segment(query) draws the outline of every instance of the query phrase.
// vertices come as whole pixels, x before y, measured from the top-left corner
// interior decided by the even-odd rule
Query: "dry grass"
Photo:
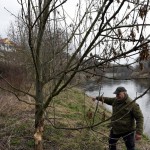
[[[23,143],[29,138],[32,139],[32,135],[31,134],[33,131],[33,125],[32,127],[28,127],[32,125],[33,121],[33,112],[34,112],[32,107],[28,105],[18,101],[15,97],[11,95],[7,95],[3,94],[0,98],[0,150],[13,150],[18,149],[20,150],[24,148],[26,149]],[[31,120],[32,118],[32,122]]]
[[[44,150],[48,150],[52,149],[59,150],[84,150],[82,149],[91,150],[108,150],[108,145],[107,140],[108,142],[109,129],[106,124],[99,126],[93,130],[89,129],[79,130],[74,131],[70,130],[59,130],[51,126],[50,121],[54,124],[54,117],[57,127],[70,127],[85,126],[89,125],[93,121],[86,119],[86,114],[89,108],[94,112],[96,104],[92,102],[90,98],[84,95],[83,92],[77,89],[72,89],[74,90],[69,90],[62,93],[56,97],[51,105],[48,109],[47,114],[50,120],[45,122],[44,143]],[[17,101],[15,97],[11,95],[5,95],[0,97],[0,150],[32,150],[34,146],[33,134],[34,130],[34,107],[21,102]],[[143,140],[137,143],[137,150],[150,150],[150,142],[148,138],[144,137]],[[105,108],[99,107],[96,118],[96,121],[100,121],[101,117],[100,118],[100,113],[104,111]],[[121,150],[125,149],[124,143],[121,141],[118,147]],[[107,112],[106,116],[111,114]]]
[[[33,109],[33,107],[31,107],[31,106],[19,101],[12,95],[1,95],[0,98],[0,113],[6,115],[14,115],[23,111],[27,111]]]

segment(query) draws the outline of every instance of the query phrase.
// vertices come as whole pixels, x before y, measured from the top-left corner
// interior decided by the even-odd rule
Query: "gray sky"
[[[19,12],[20,8],[20,6],[17,2],[17,0],[0,0],[0,36],[3,38],[7,37],[7,33],[10,23],[15,20],[15,17],[10,14],[7,10],[9,10],[11,13],[16,14]]]
[[[17,0],[0,0],[0,36],[3,38],[7,37],[7,32],[9,28],[10,23],[14,21],[15,19],[15,17],[11,14],[13,14],[17,15],[21,8],[22,7],[18,4]],[[68,13],[72,12],[71,13],[75,11],[75,7],[73,10],[73,6],[75,6],[78,1],[79,0],[68,0],[70,1],[66,1],[68,2],[64,4],[66,11],[70,12]],[[12,13],[7,12],[9,11]],[[70,8],[71,5],[71,10]]]

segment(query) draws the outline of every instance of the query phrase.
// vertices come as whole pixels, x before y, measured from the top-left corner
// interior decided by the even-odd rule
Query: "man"
[[[134,102],[132,102],[131,98],[128,97],[127,90],[123,87],[118,87],[114,93],[116,96],[115,98],[101,97],[99,97],[93,98],[94,101],[97,100],[101,101],[109,105],[112,105],[112,109],[111,128],[109,140],[109,150],[116,150],[116,144],[120,137],[121,138],[122,137],[125,143],[127,150],[135,150],[135,140],[140,140],[142,136],[143,130],[143,115],[138,104]]]

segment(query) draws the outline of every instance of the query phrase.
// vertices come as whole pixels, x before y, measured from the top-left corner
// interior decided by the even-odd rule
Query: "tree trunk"
[[[44,124],[43,114],[40,110],[40,113],[38,108],[36,108],[37,112],[35,114],[35,131],[34,135],[35,145],[35,150],[43,150],[43,138]]]

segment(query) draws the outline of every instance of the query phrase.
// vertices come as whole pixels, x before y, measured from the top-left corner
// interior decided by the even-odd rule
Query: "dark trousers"
[[[109,144],[109,150],[116,150],[116,144],[120,137],[121,138],[122,137],[125,143],[127,150],[135,150],[135,144],[134,131],[129,133],[121,134],[113,134],[112,130],[110,131]]]

